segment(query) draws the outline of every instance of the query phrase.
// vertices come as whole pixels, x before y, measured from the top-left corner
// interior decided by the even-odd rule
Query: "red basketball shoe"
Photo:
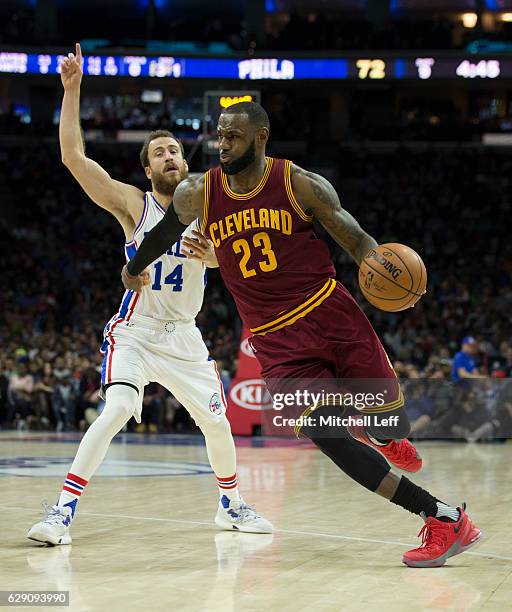
[[[351,425],[346,427],[351,436],[357,440],[379,451],[390,462],[397,467],[405,471],[412,472],[416,472],[420,470],[422,466],[422,461],[421,457],[413,445],[406,439],[398,441],[393,440],[385,445],[374,444],[370,439],[365,431],[364,426],[355,425]]]
[[[410,567],[438,567],[444,565],[448,558],[461,553],[478,543],[482,537],[482,532],[474,525],[465,511],[466,505],[464,502],[459,509],[460,515],[458,522],[445,522],[433,517],[423,517],[425,524],[417,535],[422,537],[422,545],[405,553],[401,562]]]

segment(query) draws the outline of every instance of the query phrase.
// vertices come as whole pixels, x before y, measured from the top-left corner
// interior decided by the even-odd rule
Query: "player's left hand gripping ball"
[[[150,281],[150,275],[147,269],[143,271],[140,275],[136,276],[130,275],[127,269],[127,265],[125,265],[122,270],[121,277],[123,284],[126,289],[132,290],[140,293],[145,285],[149,285]]]
[[[359,273],[359,283],[360,289],[365,298],[375,307],[388,312],[396,312],[405,310],[414,306],[426,292],[427,274],[425,266],[420,256],[412,249],[406,245],[395,243],[386,243],[371,249],[360,264]]]

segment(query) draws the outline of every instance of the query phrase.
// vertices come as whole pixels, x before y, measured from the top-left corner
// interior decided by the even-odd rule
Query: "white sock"
[[[57,503],[58,507],[67,506],[71,509],[71,518],[74,518],[76,506],[88,482],[88,481],[70,471],[66,477]]]
[[[454,507],[449,506],[441,502],[436,502],[437,508],[436,518],[445,517],[449,518],[456,522],[460,517],[460,513],[458,509]]]
[[[224,415],[221,419],[213,423],[201,423],[199,426],[205,437],[207,453],[212,468],[216,476],[217,483],[220,499],[224,506],[228,508],[230,500],[237,501],[241,501],[241,496],[238,487],[236,468],[236,455],[235,446],[228,420]]]
[[[113,437],[117,434],[132,415],[139,401],[138,394],[136,390],[126,385],[113,385],[106,390],[106,405],[99,417],[94,421],[82,438],[74,460],[65,481],[64,486],[57,505],[69,505],[72,510],[72,516],[74,517],[76,505],[80,496],[88,482],[103,460]]]
[[[236,472],[233,476],[225,478],[216,476],[220,499],[223,506],[227,508],[230,504],[231,500],[237,502],[242,500],[239,492],[238,485],[237,477]]]

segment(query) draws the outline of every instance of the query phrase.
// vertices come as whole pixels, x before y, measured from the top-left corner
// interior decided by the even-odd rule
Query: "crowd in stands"
[[[282,29],[277,28],[268,33],[264,47],[277,50],[297,49],[311,51],[327,50],[404,49],[442,49],[453,48],[457,42],[454,38],[454,23],[446,19],[419,19],[402,21],[394,20],[378,26],[365,19],[349,19],[345,16],[336,16],[319,13],[301,14],[293,12]]]
[[[404,148],[386,155],[364,151],[345,150],[340,152],[340,185],[346,184],[346,204],[364,228],[381,242],[405,242],[422,255],[428,271],[428,292],[413,310],[401,315],[383,313],[369,306],[360,296],[349,258],[343,251],[335,249],[339,279],[355,294],[384,341],[399,377],[409,382],[404,386],[412,391],[407,404],[412,420],[421,419],[412,429],[418,434],[471,439],[512,433],[512,388],[508,380],[512,375],[512,249],[505,229],[512,205],[510,197],[512,163],[506,154],[494,153],[487,149],[459,150],[432,149],[418,153]],[[476,361],[483,378],[452,385],[452,361],[467,333],[476,337]]]
[[[504,111],[496,114],[496,93],[484,92],[478,98],[478,106],[470,95],[471,108],[466,112],[448,92],[441,98],[428,98],[419,89],[407,96],[386,90],[368,95],[367,90],[354,90],[344,93],[347,105],[346,126],[343,133],[343,141],[426,141],[470,142],[481,139],[484,133],[510,133],[512,129],[512,105],[508,105],[505,94],[500,94],[498,102],[504,102]],[[94,133],[97,139],[116,139],[119,130],[153,130],[165,125],[182,139],[194,141],[203,133],[203,100],[200,96],[183,100],[177,97],[167,96],[157,103],[143,101],[140,92],[129,95],[83,95],[81,124],[84,131]],[[319,120],[319,98],[314,96],[305,96],[293,89],[265,91],[262,100],[272,117],[272,141],[300,140],[314,142],[319,146],[325,145],[326,133],[323,122]],[[0,135],[50,135],[54,133],[60,110],[56,102],[55,112],[43,119],[35,117],[32,109],[26,103],[0,107]]]
[[[428,292],[414,310],[394,315],[378,311],[365,302],[358,289],[354,263],[341,249],[332,247],[339,277],[363,307],[384,342],[398,375],[404,380],[415,435],[472,439],[512,435],[512,389],[507,378],[512,376],[512,247],[508,235],[512,163],[506,155],[455,150],[414,153],[405,150],[389,154],[340,150],[337,186],[347,207],[379,242],[405,242],[422,255],[429,273]],[[0,295],[0,423],[5,427],[66,430],[84,429],[97,416],[103,405],[99,392],[102,357],[99,351],[103,327],[117,309],[122,292],[119,275],[124,258],[122,232],[110,215],[92,204],[59,161],[57,144],[34,140],[29,145],[5,147],[0,155],[0,195],[3,205],[0,227],[6,246],[3,261],[4,288]],[[217,360],[226,390],[235,373],[241,327],[232,301],[216,271],[210,271],[205,302],[197,321],[212,355]],[[187,431],[193,427],[184,409],[164,390],[153,384],[147,390],[143,423],[137,431]],[[89,147],[88,154],[107,168],[113,177],[147,188],[135,147]],[[465,335],[474,335],[479,346],[475,358],[483,378],[456,386],[456,402],[451,377],[451,360]],[[332,244],[323,229],[317,231]]]
[[[15,11],[6,7],[0,14],[5,23],[0,34],[0,44],[29,44],[33,43],[70,46],[78,39],[88,38],[110,41],[110,45],[143,44],[145,40],[180,41],[193,41],[198,49],[211,42],[225,44],[236,52],[254,49],[254,25],[248,22],[242,11],[223,11],[221,6],[215,15],[205,6],[200,17],[189,12],[180,13],[171,7],[156,7],[151,13],[148,2],[147,11],[133,5],[126,7],[118,29],[112,27],[112,19],[117,16],[120,9],[118,5],[102,7],[103,19],[98,20],[94,11],[81,5],[61,7],[54,19],[39,23],[33,7],[24,6]],[[474,40],[508,41],[510,34],[505,23],[495,31],[482,33],[478,27],[471,29],[464,28],[459,14],[424,13],[404,12],[400,15],[392,15],[375,23],[368,19],[364,11],[334,12],[325,9],[321,11],[312,7],[310,11],[268,14],[266,21],[266,32],[261,47],[266,50],[324,51],[351,50],[461,49]]]
[[[0,157],[0,192],[4,213],[0,221],[0,228],[8,246],[4,254],[5,288],[0,297],[0,423],[16,423],[21,427],[41,426],[64,430],[87,425],[88,408],[101,409],[102,403],[99,393],[102,358],[99,349],[103,327],[117,309],[123,292],[118,272],[124,262],[123,235],[115,220],[90,202],[60,162],[57,147],[35,141],[29,146],[4,150]],[[217,358],[222,378],[227,384],[232,375],[237,351],[239,328],[235,322],[234,307],[218,279],[218,271],[211,271],[205,306],[198,319],[209,349]],[[190,427],[180,406],[159,391],[152,394],[150,412],[159,413],[147,424],[149,429],[179,429]],[[101,154],[95,155],[116,177],[147,188],[135,148],[130,159],[118,149],[103,159]]]

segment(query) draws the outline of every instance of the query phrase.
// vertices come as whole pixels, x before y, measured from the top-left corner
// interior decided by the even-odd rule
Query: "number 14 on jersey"
[[[178,264],[163,280],[163,284],[172,286],[172,292],[181,292],[183,287],[183,264]],[[154,268],[155,272],[154,281],[151,287],[154,290],[162,290],[162,275],[163,261],[158,261],[154,263]]]
[[[178,264],[163,280],[163,285],[167,285],[171,286],[173,292],[181,292],[183,288],[183,264]],[[158,291],[162,290],[162,279],[163,261],[157,261],[153,264],[154,270],[154,281],[151,287],[152,290]],[[181,236],[176,244],[172,246],[167,252],[167,255],[169,255],[180,258],[186,258],[181,252]],[[148,231],[144,233],[147,235]]]

